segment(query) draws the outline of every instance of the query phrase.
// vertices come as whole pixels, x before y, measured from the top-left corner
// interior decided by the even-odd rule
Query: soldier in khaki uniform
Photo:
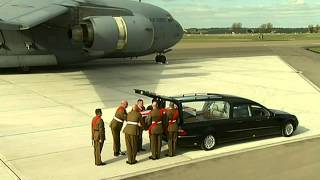
[[[145,148],[144,150],[142,146],[143,142],[143,137],[142,137],[145,126],[144,128],[144,121],[145,121],[143,118],[143,123],[141,127],[140,128],[140,133],[138,137],[138,152],[141,151],[145,151]],[[145,111],[145,109],[144,104],[142,99],[138,99],[137,103],[137,107],[138,107],[137,111],[140,113],[144,111]]]
[[[166,111],[166,116],[168,124],[167,126],[168,136],[168,147],[169,153],[165,155],[167,156],[171,156],[169,157],[175,156],[176,150],[176,145],[178,134],[179,117],[179,113],[177,105],[173,104],[175,103],[170,102],[169,107]]]
[[[163,111],[159,110],[158,104],[155,100],[152,104],[152,110],[150,113],[148,121],[149,131],[150,143],[152,155],[148,158],[154,160],[155,160],[160,158],[161,146],[161,136],[163,132],[162,122],[163,120]]]
[[[92,139],[94,147],[95,165],[99,166],[104,165],[106,164],[101,161],[101,153],[103,146],[105,138],[105,129],[103,119],[101,118],[102,114],[102,113],[101,109],[96,109],[95,111],[96,117],[93,118],[92,121],[91,125]]]
[[[113,146],[114,156],[125,155],[125,153],[123,152],[121,152],[120,135],[121,130],[123,126],[123,122],[127,120],[127,114],[126,109],[128,106],[128,102],[125,100],[123,100],[117,110],[110,124],[111,132],[112,130],[113,140]]]
[[[142,116],[139,111],[137,105],[133,105],[133,107],[132,111],[128,113],[127,120],[127,124],[123,131],[125,133],[125,137],[127,152],[128,159],[127,164],[131,164],[130,165],[137,163],[136,158],[138,147],[138,137],[140,133],[140,127],[144,120],[143,120]]]

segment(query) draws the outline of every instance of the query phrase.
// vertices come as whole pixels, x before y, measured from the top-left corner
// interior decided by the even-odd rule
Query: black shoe
[[[95,164],[98,166],[103,166],[107,164],[103,162],[99,164]]]
[[[156,160],[156,158],[154,158],[151,156],[149,156],[149,159]]]
[[[120,153],[118,152],[114,152],[114,156],[116,157],[120,155]]]
[[[135,164],[139,161],[136,160],[131,164]]]
[[[142,148],[138,151],[145,151],[147,150]]]
[[[170,154],[165,154],[166,157],[170,156],[168,155]]]
[[[126,161],[127,164],[131,165],[133,164],[128,161]]]

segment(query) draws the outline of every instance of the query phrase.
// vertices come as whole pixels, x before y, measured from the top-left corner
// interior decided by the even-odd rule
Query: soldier
[[[141,127],[139,127],[140,131],[138,138],[138,152],[141,151],[145,151],[145,149],[143,149],[142,144],[143,144],[143,140],[142,135],[143,135],[144,125],[145,120],[144,118],[142,123],[144,124],[141,124]],[[137,111],[140,113],[144,111],[145,111],[145,109],[144,104],[142,99],[138,99],[137,102],[137,107],[138,107]]]
[[[125,153],[123,152],[121,152],[120,135],[121,130],[123,125],[123,122],[127,120],[127,114],[126,109],[128,106],[128,102],[125,100],[123,100],[118,108],[119,109],[117,109],[112,121],[111,120],[110,127],[112,132],[113,138],[113,146],[114,156],[125,155]]]
[[[155,98],[152,99],[152,104],[147,107],[147,110],[152,110],[153,106],[151,105],[155,102],[157,102],[157,99]]]
[[[100,109],[96,109],[95,111],[96,117],[93,118],[92,121],[91,125],[92,139],[94,147],[95,165],[99,166],[104,165],[105,165],[105,163],[101,161],[101,153],[103,146],[105,138],[105,129],[103,119],[101,118],[102,114],[102,110]]]
[[[179,115],[179,113],[177,105],[171,102],[170,101],[169,107],[166,111],[167,118],[168,122],[167,128],[168,134],[168,147],[169,153],[165,155],[168,156],[172,157],[175,156],[176,150],[176,145],[178,133]]]
[[[149,158],[150,159],[155,160],[160,158],[161,146],[161,136],[163,132],[162,124],[163,116],[163,111],[160,111],[158,105],[157,101],[154,101],[152,104],[152,110],[150,113],[148,121],[149,129],[149,133],[151,150],[152,154]]]
[[[140,114],[138,109],[139,109],[137,105],[133,105],[132,111],[128,113],[127,122],[127,124],[123,131],[125,134],[125,138],[127,151],[128,159],[127,164],[131,164],[130,165],[137,163],[136,158],[136,156],[138,148],[138,137],[140,133],[140,128],[139,128],[143,122],[144,121],[141,114]]]

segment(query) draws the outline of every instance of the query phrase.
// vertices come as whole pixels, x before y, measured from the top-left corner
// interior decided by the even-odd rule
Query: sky
[[[142,0],[142,2],[146,2],[163,8],[167,10],[172,14],[174,18],[178,20],[184,28],[190,28],[194,27],[197,28],[220,27],[230,27],[235,22],[241,22],[244,27],[257,27],[262,24],[270,22],[276,27],[306,27],[311,24],[320,24],[320,0]]]

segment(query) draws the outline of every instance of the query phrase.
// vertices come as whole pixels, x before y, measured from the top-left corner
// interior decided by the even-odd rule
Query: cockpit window
[[[170,14],[166,16],[168,17],[167,18],[169,22],[173,22],[174,20],[174,19]]]

